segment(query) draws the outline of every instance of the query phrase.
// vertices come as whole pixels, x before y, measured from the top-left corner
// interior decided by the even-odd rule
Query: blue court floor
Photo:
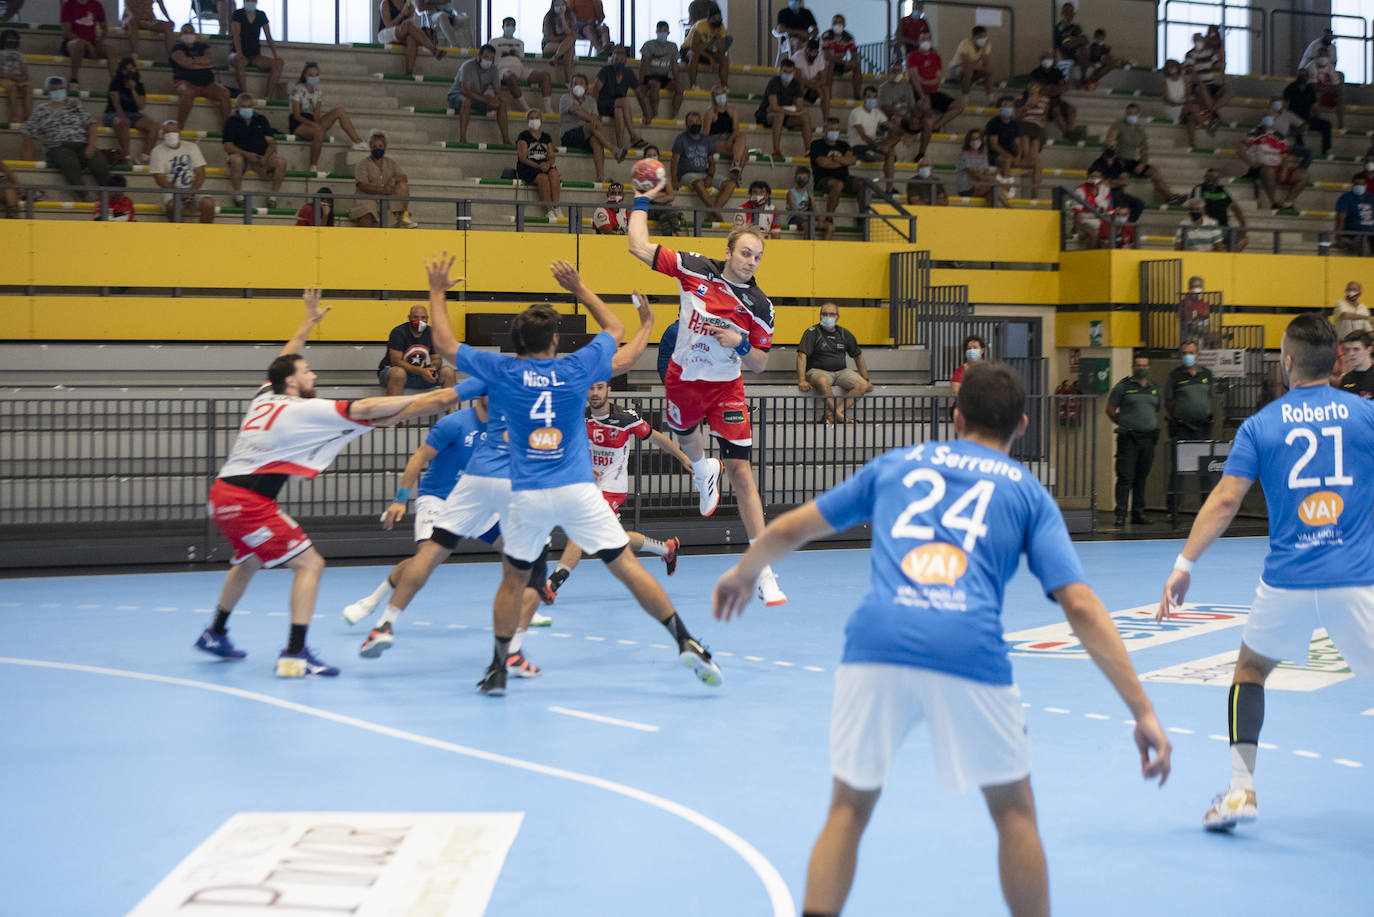
[[[532,631],[525,648],[544,676],[513,681],[505,699],[480,698],[473,688],[490,654],[489,611],[498,571],[493,563],[445,565],[399,621],[395,648],[376,661],[356,656],[368,624],[348,628],[338,611],[380,581],[382,566],[327,569],[309,642],[344,674],[334,680],[276,680],[272,661],[285,642],[288,572],[260,572],[230,625],[246,661],[222,664],[190,647],[208,620],[225,571],[19,579],[0,585],[1,914],[107,915],[144,914],[748,915],[797,914],[810,850],[828,805],[827,721],[843,626],[867,579],[867,551],[829,550],[797,553],[776,568],[791,602],[722,626],[709,617],[708,590],[732,558],[688,555],[665,585],[690,628],[718,654],[726,684],[710,690],[677,663],[668,638],[594,560],[583,564],[561,591],[550,628]],[[1031,728],[1036,793],[1057,915],[1374,914],[1374,695],[1318,637],[1308,669],[1285,667],[1270,691],[1256,780],[1261,820],[1229,837],[1203,833],[1199,818],[1230,775],[1224,722],[1228,655],[1235,652],[1266,544],[1258,538],[1221,541],[1197,568],[1190,618],[1162,628],[1129,609],[1154,605],[1179,541],[1078,544],[1094,585],[1116,617],[1174,745],[1174,774],[1164,789],[1142,782],[1127,713],[1024,569],[1008,590],[1004,619]],[[864,842],[847,914],[1002,914],[992,829],[979,793],[950,797],[936,789],[924,732],[909,739]]]

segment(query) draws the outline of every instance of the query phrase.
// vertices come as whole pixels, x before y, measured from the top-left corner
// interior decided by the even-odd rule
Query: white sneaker
[[[354,625],[373,613],[376,609],[377,604],[370,596],[344,607],[342,614],[344,619],[350,625]]]
[[[698,476],[694,474],[694,485],[699,494],[699,513],[704,517],[709,517],[714,513],[719,501],[719,481],[722,469],[721,460],[712,458],[707,460],[709,470],[705,476]]]
[[[552,618],[536,611],[532,617],[529,626],[536,627],[544,627],[551,626],[552,622]]]
[[[778,606],[787,603],[787,598],[778,586],[776,576],[770,567],[765,567],[758,579],[756,590],[758,598],[768,606]]]
[[[1228,831],[1241,822],[1250,822],[1257,819],[1257,808],[1255,791],[1251,789],[1229,789],[1226,793],[1220,794],[1214,798],[1212,806],[1204,815],[1203,826],[1207,831]]]
[[[359,152],[369,152],[370,148],[369,143],[365,141],[359,141],[359,142],[351,144],[351,150]]]

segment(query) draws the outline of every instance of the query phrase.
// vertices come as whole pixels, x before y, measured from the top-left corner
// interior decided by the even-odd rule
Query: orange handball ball
[[[632,170],[632,185],[637,192],[645,192],[666,179],[666,171],[662,163],[658,159],[648,158],[636,162]]]

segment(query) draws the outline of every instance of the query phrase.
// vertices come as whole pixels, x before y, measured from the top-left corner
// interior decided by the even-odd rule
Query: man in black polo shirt
[[[1341,344],[1341,348],[1345,363],[1350,369],[1341,379],[1340,388],[1368,399],[1374,399],[1374,362],[1371,358],[1371,344],[1374,344],[1374,337],[1368,331],[1353,331],[1345,336]]]
[[[223,144],[237,207],[243,205],[242,186],[244,171],[251,170],[270,181],[272,196],[267,197],[267,207],[276,207],[276,193],[281,187],[286,171],[285,158],[278,154],[273,129],[265,116],[255,111],[253,96],[243,92],[236,100],[237,109],[223,125]]]
[[[814,392],[825,400],[825,423],[853,424],[848,412],[857,400],[873,390],[865,360],[855,337],[848,329],[838,326],[839,309],[834,303],[826,302],[820,307],[820,321],[804,331],[797,348],[798,389],[802,392]],[[833,395],[835,387],[844,390],[844,401],[838,405]],[[846,353],[855,360],[856,369],[851,370],[846,367]]]
[[[1203,199],[1205,214],[1215,220],[1223,227],[1229,227],[1230,216],[1234,214],[1239,231],[1244,229],[1246,225],[1244,214],[1221,182],[1219,170],[1213,167],[1205,170],[1203,182],[1192,189],[1189,199],[1198,198]],[[1237,252],[1244,250],[1248,240],[1246,234],[1242,230],[1235,233],[1227,232],[1225,235],[1228,251]]]
[[[849,174],[849,166],[857,164],[857,159],[848,143],[839,139],[839,120],[833,117],[827,120],[825,136],[812,142],[809,153],[817,194],[825,194],[825,210],[830,216],[818,219],[818,227],[822,229],[822,238],[827,241],[833,237],[834,229],[833,214],[838,206],[841,195],[846,190],[859,195],[859,210],[864,210],[864,187]]]
[[[1106,412],[1110,421],[1118,427],[1117,440],[1115,500],[1116,525],[1124,525],[1129,501],[1132,522],[1141,525],[1151,524],[1144,514],[1146,481],[1152,465],[1158,438],[1159,389],[1149,378],[1149,357],[1135,356],[1132,375],[1119,381],[1110,392]]]
[[[803,88],[796,79],[795,63],[789,58],[784,58],[779,64],[779,74],[771,78],[765,88],[764,98],[755,114],[759,126],[772,128],[772,155],[779,158],[783,155],[780,148],[781,135],[784,127],[801,127],[803,149],[809,149],[812,131],[810,116],[803,99]]]
[[[1177,459],[1179,441],[1211,440],[1212,436],[1212,397],[1214,389],[1211,375],[1208,369],[1197,364],[1198,344],[1188,340],[1180,348],[1181,364],[1170,371],[1165,387],[1164,402],[1169,431],[1171,477],[1167,502],[1171,520],[1176,516],[1178,494],[1181,489]],[[1199,500],[1204,503],[1211,488],[1212,480],[1209,474],[1201,473],[1199,477]]]

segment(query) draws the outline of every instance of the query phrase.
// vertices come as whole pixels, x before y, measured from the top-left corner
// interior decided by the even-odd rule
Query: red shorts
[[[621,507],[627,498],[627,493],[615,493],[602,490],[602,495],[605,500],[615,515],[618,520],[620,516]]]
[[[230,564],[238,564],[255,554],[265,567],[273,567],[288,561],[311,547],[310,539],[296,521],[280,510],[275,501],[250,490],[217,479],[208,494],[207,509],[211,518],[235,550]]]
[[[713,435],[736,445],[748,447],[752,445],[752,433],[742,378],[725,381],[685,381],[681,379],[681,368],[674,362],[670,362],[665,378],[668,424],[677,432],[690,432],[704,419],[708,424]]]

